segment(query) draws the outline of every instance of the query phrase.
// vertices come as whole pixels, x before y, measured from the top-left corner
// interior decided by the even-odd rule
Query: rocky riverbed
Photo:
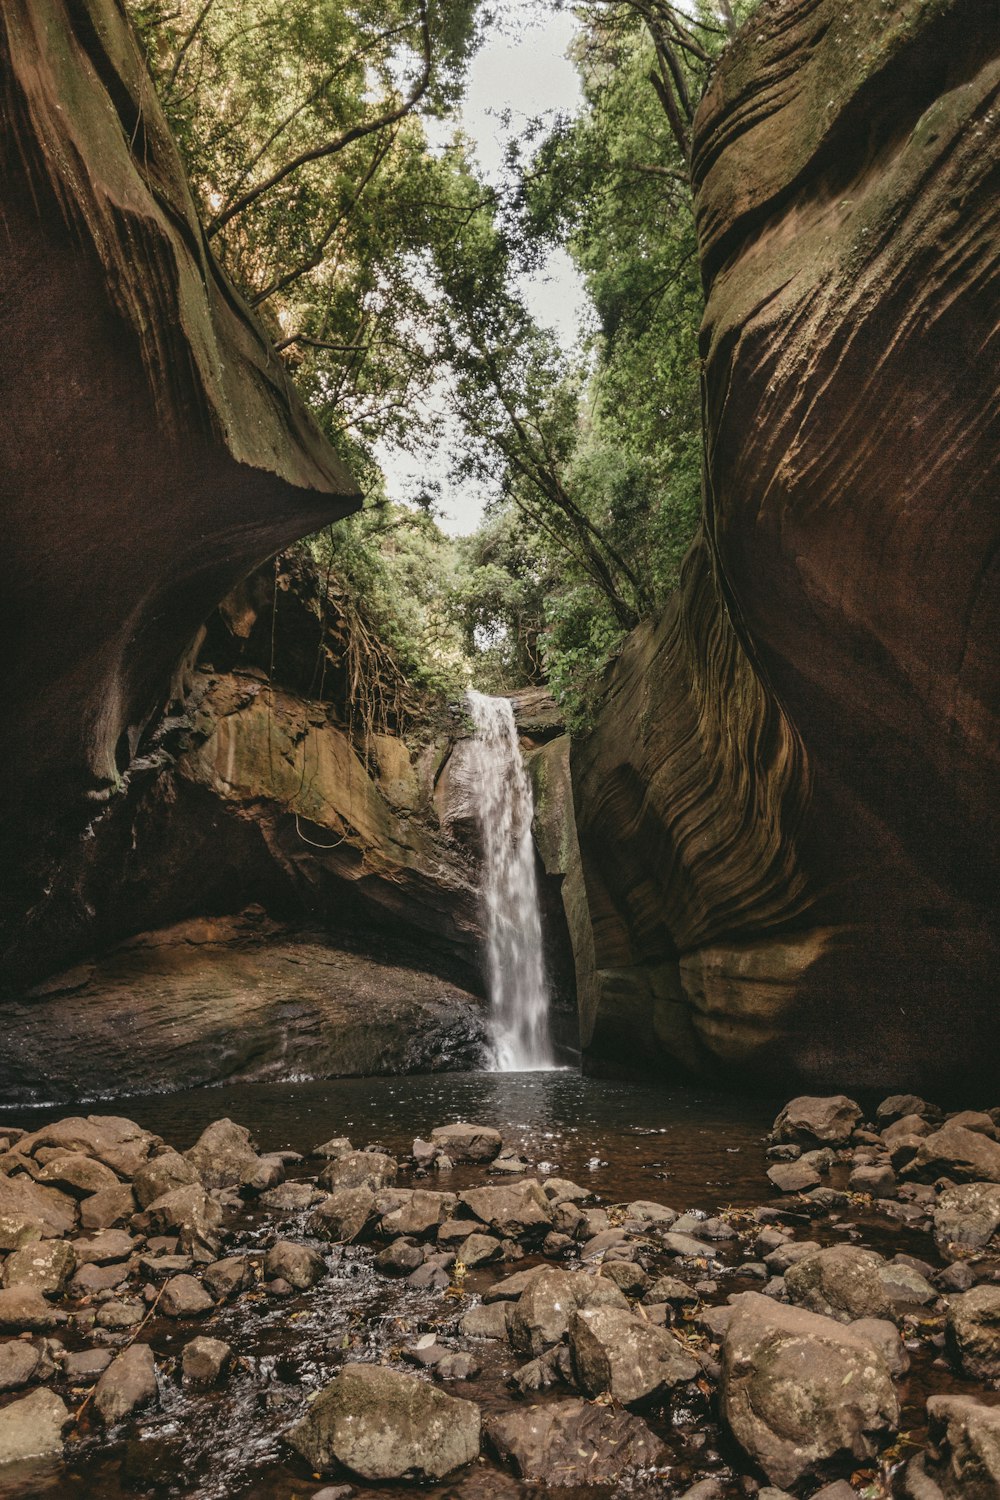
[[[795,1099],[780,1112],[765,1148],[758,1207],[705,1209],[641,1198],[625,1203],[516,1154],[490,1122],[446,1124],[413,1141],[408,1155],[334,1136],[309,1154],[259,1151],[244,1126],[219,1119],[183,1154],[132,1120],[98,1115],[55,1120],[31,1132],[5,1126],[0,1159],[0,1497],[170,1495],[213,1500],[422,1493],[443,1497],[624,1494],[729,1500],[739,1496],[983,1500],[1000,1492],[1000,1109],[947,1115],[914,1095],[884,1100],[868,1119],[852,1099]]]

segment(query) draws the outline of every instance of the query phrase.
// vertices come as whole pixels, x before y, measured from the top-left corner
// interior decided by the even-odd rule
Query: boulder
[[[18,1339],[0,1342],[0,1392],[19,1389],[28,1384],[38,1373],[42,1364],[41,1350],[33,1343]]]
[[[895,1379],[907,1373],[910,1366],[910,1358],[896,1325],[890,1320],[867,1317],[856,1320],[849,1325],[851,1331],[860,1337],[867,1339],[882,1355],[891,1374]]]
[[[210,1263],[218,1257],[221,1240],[222,1211],[217,1202],[199,1185],[193,1184],[173,1189],[149,1205],[145,1212],[146,1222],[155,1234],[176,1233],[184,1250],[200,1262]]]
[[[373,1193],[395,1182],[398,1170],[397,1162],[386,1154],[378,1152],[352,1151],[331,1160],[320,1173],[318,1179],[319,1186],[331,1191],[366,1188]]]
[[[806,1163],[798,1161],[776,1164],[768,1169],[767,1174],[769,1180],[780,1192],[793,1193],[800,1193],[818,1185],[821,1179],[815,1169]]]
[[[912,1160],[903,1172],[906,1177],[929,1182],[943,1175],[960,1182],[974,1181],[1000,1183],[1000,1144],[979,1132],[967,1129],[958,1124],[946,1123],[941,1129],[922,1139]]]
[[[586,1274],[544,1269],[532,1279],[519,1298],[510,1319],[510,1343],[518,1353],[537,1356],[566,1336],[575,1313],[586,1308],[610,1307],[629,1312],[628,1301],[616,1285],[607,1279]]]
[[[322,1256],[306,1246],[289,1241],[279,1241],[267,1251],[264,1260],[264,1275],[267,1280],[282,1278],[299,1291],[309,1290],[328,1274],[328,1268]]]
[[[668,1455],[664,1445],[639,1416],[612,1408],[573,1399],[555,1401],[491,1415],[486,1424],[486,1439],[501,1460],[510,1464],[518,1477],[528,1484],[565,1488],[620,1484],[632,1471],[646,1471],[666,1462]]]
[[[82,1153],[67,1152],[46,1163],[37,1174],[36,1179],[39,1183],[59,1188],[76,1198],[82,1198],[105,1189],[114,1189],[121,1185],[117,1174],[100,1161]]]
[[[172,1278],[165,1284],[159,1303],[159,1309],[163,1315],[175,1319],[194,1317],[205,1315],[213,1309],[214,1305],[213,1299],[201,1282],[189,1275],[182,1274]]]
[[[626,1213],[628,1218],[639,1222],[662,1226],[669,1229],[676,1222],[678,1215],[672,1208],[650,1200],[634,1200],[626,1205]]]
[[[981,1251],[991,1245],[1000,1230],[1000,1184],[979,1181],[947,1188],[938,1198],[933,1208],[934,1240],[942,1254],[949,1255],[964,1251]]]
[[[251,1284],[252,1278],[249,1260],[244,1256],[235,1256],[214,1262],[206,1266],[202,1274],[202,1283],[216,1301],[224,1301],[237,1294]]]
[[[400,1238],[388,1246],[375,1257],[374,1264],[377,1269],[384,1274],[392,1276],[409,1275],[422,1265],[424,1260],[423,1250],[419,1246]]]
[[[464,1314],[460,1322],[459,1331],[465,1337],[505,1340],[507,1338],[510,1315],[510,1304],[506,1302],[497,1302],[490,1304],[480,1304],[472,1307]]]
[[[105,1188],[83,1199],[80,1204],[80,1222],[83,1229],[88,1231],[104,1229],[124,1224],[136,1210],[137,1202],[133,1187],[120,1182],[117,1186]]]
[[[339,1243],[348,1243],[357,1239],[376,1216],[376,1201],[374,1192],[368,1186],[337,1189],[327,1196],[317,1205],[307,1222],[308,1231],[320,1238]]]
[[[230,1345],[224,1341],[208,1337],[199,1336],[184,1345],[181,1358],[182,1376],[185,1383],[202,1387],[218,1384],[231,1362],[232,1352]]]
[[[288,1214],[305,1211],[320,1202],[325,1195],[311,1184],[303,1182],[285,1182],[261,1193],[259,1200],[260,1207],[271,1213]]]
[[[870,1458],[898,1424],[899,1408],[885,1360],[872,1343],[833,1320],[798,1307],[782,1305],[756,1293],[742,1293],[723,1336],[721,1406],[726,1423],[736,1440],[774,1483],[788,1487],[836,1457]]]
[[[204,1130],[196,1143],[185,1154],[188,1161],[196,1170],[206,1188],[242,1187],[251,1183],[260,1168],[260,1158],[253,1144],[250,1131],[225,1117],[211,1124]]]
[[[325,1472],[342,1465],[367,1481],[406,1479],[437,1481],[472,1461],[479,1455],[481,1420],[477,1405],[446,1395],[416,1376],[378,1366],[350,1364],[320,1392],[303,1419],[288,1432],[287,1441],[316,1471]]]
[[[72,1244],[62,1240],[49,1240],[26,1246],[9,1254],[3,1265],[3,1286],[8,1287],[20,1286],[37,1288],[41,1292],[54,1296],[61,1294],[76,1268],[76,1256]]]
[[[940,1120],[941,1116],[940,1110],[920,1097],[913,1094],[896,1094],[886,1098],[877,1106],[875,1118],[880,1130],[892,1125],[906,1117],[914,1117],[926,1120]]]
[[[0,1409],[0,1464],[61,1455],[63,1450],[62,1432],[71,1420],[71,1414],[61,1399],[49,1390],[40,1389]]]
[[[694,1379],[701,1372],[698,1363],[669,1332],[652,1325],[643,1317],[615,1306],[582,1308],[572,1316],[569,1327],[569,1340],[576,1380],[583,1393],[592,1398],[607,1393],[623,1405],[628,1405]]]
[[[127,1260],[137,1247],[133,1236],[123,1229],[108,1229],[96,1232],[92,1235],[78,1238],[74,1243],[74,1249],[77,1262],[82,1265],[92,1264],[101,1265]]]
[[[927,1402],[929,1451],[913,1458],[907,1468],[904,1493],[912,1500],[995,1500],[1000,1493],[1000,1407],[989,1406],[967,1395],[931,1395]]]
[[[974,1379],[991,1381],[1000,1376],[1000,1285],[982,1284],[951,1298],[946,1322],[948,1340],[963,1373]]]
[[[312,1154],[329,1159],[335,1159],[348,1154],[354,1149],[348,1137],[334,1137],[319,1145],[314,1148]]]
[[[502,1252],[502,1241],[492,1236],[473,1232],[462,1243],[457,1256],[468,1269],[497,1259]]]
[[[108,1426],[115,1424],[141,1407],[158,1399],[158,1390],[153,1352],[149,1345],[132,1344],[113,1360],[100,1377],[94,1392],[93,1407],[99,1418]]]
[[[449,1156],[454,1163],[490,1163],[497,1157],[502,1147],[502,1138],[499,1132],[490,1127],[466,1123],[457,1123],[433,1129],[430,1139],[431,1146]]]
[[[0,1330],[20,1331],[44,1331],[66,1321],[66,1314],[58,1310],[33,1286],[16,1286],[0,1290]]]
[[[38,1224],[44,1237],[60,1237],[72,1232],[76,1227],[78,1212],[75,1199],[58,1189],[38,1184],[25,1175],[19,1174],[15,1176],[0,1177],[0,1217],[31,1221]]]
[[[893,1305],[882,1278],[885,1261],[874,1252],[849,1245],[836,1245],[818,1250],[789,1266],[785,1273],[785,1287],[791,1301],[813,1312],[846,1323],[862,1318],[885,1318],[891,1315]]]
[[[176,1189],[201,1183],[201,1176],[193,1161],[172,1149],[151,1158],[141,1166],[134,1176],[132,1184],[134,1193],[141,1207],[145,1208]]]
[[[772,1131],[772,1139],[778,1142],[794,1142],[800,1144],[818,1143],[837,1146],[846,1144],[862,1116],[861,1106],[843,1094],[825,1097],[801,1096],[789,1102],[776,1118]]]
[[[536,1179],[528,1179],[515,1184],[466,1190],[459,1195],[460,1203],[502,1238],[516,1238],[532,1230],[548,1231],[552,1226],[552,1212],[549,1202]]]
[[[64,1375],[68,1382],[79,1385],[92,1385],[107,1368],[114,1357],[111,1350],[94,1348],[67,1353],[64,1363]]]
[[[384,1215],[381,1222],[382,1232],[389,1236],[400,1235],[428,1235],[446,1221],[456,1205],[458,1198],[453,1194],[416,1189],[400,1207]]]

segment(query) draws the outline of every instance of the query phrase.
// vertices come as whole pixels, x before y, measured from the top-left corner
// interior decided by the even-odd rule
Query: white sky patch
[[[550,127],[559,114],[574,114],[583,102],[576,71],[567,54],[578,29],[570,11],[556,11],[535,0],[508,0],[500,26],[494,29],[470,66],[466,95],[457,124],[470,141],[484,177],[496,184],[502,179],[507,144],[537,118]],[[476,484],[451,485],[448,477],[451,455],[457,445],[457,430],[442,393],[440,404],[435,403],[440,422],[439,442],[420,460],[380,444],[376,450],[392,500],[407,501],[433,483],[440,484],[443,504],[440,525],[450,534],[467,534],[477,529],[487,496]],[[538,272],[521,283],[526,302],[535,320],[554,331],[563,347],[571,349],[594,317],[583,283],[567,252],[557,249]],[[454,129],[453,122],[427,122],[431,141],[449,139]]]

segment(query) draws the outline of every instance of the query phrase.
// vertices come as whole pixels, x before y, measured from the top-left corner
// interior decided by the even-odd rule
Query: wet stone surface
[[[128,1101],[139,1123],[108,1116],[10,1121],[0,1194],[44,1214],[0,1215],[12,1271],[76,1259],[77,1277],[9,1288],[0,1412],[14,1461],[0,1464],[0,1499],[154,1496],[187,1500],[300,1500],[349,1484],[357,1495],[465,1500],[557,1494],[568,1500],[713,1494],[722,1500],[755,1495],[771,1484],[805,1500],[840,1481],[843,1500],[905,1495],[908,1471],[933,1484],[1000,1411],[992,1351],[1000,1236],[991,1231],[991,1191],[956,1193],[950,1181],[968,1181],[965,1139],[951,1180],[935,1147],[933,1182],[916,1155],[894,1172],[891,1128],[871,1110],[801,1100],[769,1139],[776,1108],[679,1091],[664,1095],[551,1074],[525,1084],[470,1079],[411,1081],[405,1102],[383,1081],[383,1105],[336,1084],[298,1104],[276,1089],[270,1101],[223,1092],[201,1095],[186,1129],[170,1117],[178,1101]],[[103,1172],[59,1164],[60,1153],[99,1163],[123,1185],[159,1183],[167,1190],[100,1231],[88,1226],[84,1198],[63,1192],[69,1177],[109,1193]],[[373,1157],[347,1243],[332,1241],[321,1175],[331,1161]],[[504,1149],[496,1158],[439,1167],[434,1129],[459,1122],[500,1131]],[[799,1447],[784,1440],[804,1383],[777,1364],[762,1378],[755,1350],[780,1346],[789,1368],[810,1370],[809,1399],[827,1404]],[[870,1404],[874,1416],[852,1427],[829,1396],[823,1349],[836,1350],[853,1382],[853,1410]],[[777,1194],[766,1170],[793,1144],[819,1177],[818,1187]],[[893,1174],[893,1197],[875,1198],[847,1185],[863,1166]],[[927,1438],[929,1396],[973,1397],[940,1420]],[[392,1373],[385,1378],[334,1384],[357,1363]],[[180,1170],[168,1151],[197,1166],[197,1179],[177,1189]],[[974,1361],[961,1318],[962,1307],[976,1310]],[[512,1177],[501,1165],[508,1151],[527,1158],[527,1170]],[[216,1122],[227,1108],[253,1137]],[[979,1115],[979,1133],[1000,1132],[992,1114]],[[338,1157],[314,1149],[341,1137]],[[292,1429],[315,1437],[290,1444]]]

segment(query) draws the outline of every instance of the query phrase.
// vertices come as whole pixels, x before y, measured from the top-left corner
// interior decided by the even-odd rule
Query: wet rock
[[[626,1232],[620,1229],[609,1228],[592,1237],[585,1242],[581,1251],[582,1259],[590,1261],[602,1260],[610,1252],[620,1252],[627,1243],[629,1238]]]
[[[69,1286],[69,1294],[75,1297],[86,1297],[118,1287],[128,1278],[129,1266],[125,1261],[105,1266],[90,1264],[85,1265],[78,1270]]]
[[[0,1290],[0,1329],[16,1331],[44,1331],[66,1321],[66,1314],[55,1308],[36,1288],[28,1286],[18,1286]]]
[[[816,1143],[838,1146],[846,1144],[862,1115],[862,1110],[856,1102],[843,1095],[825,1097],[801,1096],[789,1102],[779,1114],[774,1123],[771,1138],[777,1142],[789,1141],[809,1145]]]
[[[698,1293],[677,1277],[664,1276],[658,1278],[644,1293],[642,1300],[645,1305],[653,1305],[659,1303],[667,1303],[683,1305],[693,1305],[699,1301]]]
[[[837,1245],[818,1250],[789,1267],[785,1274],[785,1288],[792,1302],[813,1312],[846,1323],[869,1317],[881,1319],[892,1316],[892,1303],[882,1278],[885,1261],[874,1252],[848,1245]]]
[[[42,1364],[41,1350],[32,1343],[21,1340],[8,1340],[0,1343],[0,1392],[19,1389],[28,1384],[35,1378]]]
[[[516,1238],[528,1231],[535,1229],[547,1231],[552,1227],[552,1214],[549,1202],[538,1182],[533,1178],[514,1184],[468,1190],[459,1195],[459,1201],[478,1218],[490,1227],[502,1238]]]
[[[944,1292],[962,1292],[967,1290],[975,1284],[976,1277],[972,1268],[967,1262],[957,1261],[938,1272],[935,1279]]]
[[[409,1275],[424,1263],[423,1252],[420,1247],[403,1239],[398,1239],[375,1256],[374,1265],[382,1274],[398,1276]]]
[[[477,1405],[449,1396],[415,1376],[372,1365],[348,1365],[316,1398],[305,1417],[287,1433],[287,1441],[320,1473],[341,1464],[362,1478],[373,1481],[397,1479],[439,1480],[475,1459],[479,1454],[481,1419]]]
[[[927,1402],[930,1451],[912,1459],[906,1471],[904,1493],[912,1500],[995,1500],[1000,1493],[1000,1408],[986,1405],[972,1397],[961,1395],[932,1395]]]
[[[433,1366],[433,1372],[436,1379],[447,1381],[461,1381],[473,1379],[480,1371],[480,1365],[473,1355],[464,1351],[449,1351]]]
[[[307,1232],[335,1243],[349,1243],[357,1239],[374,1220],[376,1213],[375,1193],[368,1187],[360,1186],[338,1189],[327,1196],[316,1207],[307,1222]]]
[[[890,1144],[900,1137],[913,1136],[920,1138],[931,1134],[934,1127],[923,1118],[917,1115],[907,1115],[897,1120],[882,1131],[881,1135],[884,1143]]]
[[[185,1345],[181,1356],[182,1376],[185,1383],[205,1387],[218,1384],[229,1367],[233,1351],[228,1343],[214,1338],[199,1336]]]
[[[521,1366],[512,1377],[513,1384],[522,1395],[535,1394],[559,1385],[574,1386],[571,1357],[568,1348],[561,1344],[549,1349],[542,1355]]]
[[[80,1204],[80,1222],[83,1229],[89,1231],[106,1229],[124,1224],[136,1210],[137,1202],[133,1189],[130,1185],[120,1183],[115,1186],[109,1186],[83,1199]]]
[[[511,1464],[516,1474],[528,1484],[543,1484],[554,1488],[614,1484],[623,1480],[630,1471],[649,1469],[665,1461],[667,1454],[661,1441],[638,1416],[574,1398],[514,1410],[489,1417],[486,1426],[487,1440],[500,1459]]]
[[[394,1182],[398,1172],[397,1162],[386,1154],[378,1152],[352,1151],[330,1161],[320,1173],[318,1179],[318,1185],[332,1191],[365,1188],[374,1193]]]
[[[166,1280],[171,1276],[190,1272],[193,1267],[193,1260],[189,1256],[174,1254],[165,1254],[154,1256],[140,1255],[138,1264],[140,1273],[154,1281]]]
[[[59,1397],[49,1390],[36,1390],[28,1396],[15,1401],[0,1410],[0,1464],[58,1455],[63,1451],[62,1433],[71,1419],[71,1414]]]
[[[194,1163],[175,1151],[169,1150],[145,1162],[135,1174],[132,1185],[135,1196],[142,1208],[146,1208],[164,1196],[182,1187],[201,1184],[200,1174]]]
[[[189,1275],[179,1275],[166,1282],[159,1304],[160,1311],[166,1316],[174,1319],[201,1316],[211,1311],[214,1306],[213,1300],[200,1281]]]
[[[678,1215],[671,1207],[648,1200],[634,1200],[625,1206],[628,1219],[650,1224],[659,1225],[669,1228],[676,1222]]]
[[[616,1285],[606,1279],[585,1274],[546,1269],[531,1281],[518,1300],[511,1318],[509,1336],[512,1347],[521,1354],[537,1356],[566,1336],[575,1312],[588,1308],[609,1307],[630,1311],[628,1302]]]
[[[830,1484],[825,1485],[812,1496],[812,1500],[858,1500],[857,1492],[846,1480],[837,1480]]]
[[[451,1279],[446,1269],[439,1265],[431,1263],[425,1263],[407,1277],[407,1284],[416,1289],[442,1291],[446,1289],[450,1284]]]
[[[627,1297],[637,1297],[649,1286],[649,1278],[641,1266],[633,1262],[618,1260],[605,1260],[601,1268],[600,1275],[614,1282]]]
[[[1000,1286],[982,1284],[952,1298],[947,1315],[947,1332],[949,1344],[962,1371],[973,1379],[992,1380],[1000,1376]]]
[[[264,1260],[264,1277],[269,1280],[282,1278],[298,1291],[305,1291],[315,1285],[327,1275],[328,1269],[322,1256],[306,1246],[289,1241],[278,1241],[266,1254]]]
[[[242,1187],[250,1193],[262,1194],[273,1190],[285,1181],[286,1173],[285,1162],[279,1153],[260,1154],[255,1169],[247,1174]]]
[[[290,1297],[295,1294],[295,1288],[283,1278],[277,1277],[266,1283],[266,1289],[267,1295],[273,1298],[281,1298]]]
[[[110,1426],[122,1420],[136,1410],[158,1399],[158,1391],[153,1353],[149,1345],[132,1344],[109,1365],[99,1379],[93,1397],[93,1408],[104,1423]]]
[[[857,1166],[849,1175],[848,1186],[851,1192],[868,1194],[875,1198],[890,1198],[895,1196],[897,1190],[896,1177],[890,1165],[873,1165]]]
[[[440,1152],[447,1155],[454,1163],[488,1163],[494,1161],[501,1151],[502,1139],[499,1132],[489,1127],[462,1122],[436,1128],[431,1133],[431,1145]]]
[[[893,1308],[898,1309],[915,1306],[925,1306],[937,1300],[937,1291],[924,1275],[911,1266],[897,1262],[892,1262],[883,1265],[879,1275]]]
[[[310,1184],[301,1182],[285,1182],[262,1193],[259,1200],[260,1206],[270,1212],[281,1213],[289,1213],[307,1210],[322,1200],[324,1194]]]
[[[587,1217],[573,1202],[566,1202],[557,1205],[553,1210],[552,1221],[554,1232],[563,1233],[571,1238],[586,1237]]]
[[[500,1256],[502,1249],[501,1241],[495,1237],[474,1232],[461,1244],[460,1257],[463,1263],[470,1268],[495,1260]]]
[[[491,1304],[480,1304],[469,1309],[463,1316],[459,1325],[459,1330],[463,1337],[483,1338],[497,1340],[507,1339],[510,1314],[510,1303],[496,1302]]]
[[[204,1189],[195,1183],[174,1189],[154,1201],[145,1211],[144,1218],[150,1230],[155,1233],[175,1232],[184,1251],[201,1263],[210,1263],[217,1259],[221,1241],[222,1209]]]
[[[141,1301],[133,1300],[111,1300],[102,1304],[96,1315],[96,1323],[98,1327],[115,1331],[120,1331],[135,1327],[142,1322],[147,1310]]]
[[[538,1276],[545,1274],[553,1268],[543,1265],[539,1265],[511,1275],[487,1288],[483,1294],[483,1302],[490,1303],[500,1300],[509,1301],[516,1301]]]
[[[906,1169],[906,1175],[928,1181],[945,1176],[960,1182],[971,1181],[1000,1183],[1000,1144],[979,1132],[966,1129],[959,1124],[947,1123],[940,1129],[922,1140],[912,1161]]]
[[[573,1236],[552,1231],[542,1241],[541,1251],[548,1258],[553,1260],[558,1259],[570,1253],[574,1246]]]
[[[312,1153],[313,1155],[330,1159],[336,1159],[353,1152],[354,1148],[347,1137],[335,1137],[315,1147]]]
[[[572,1316],[569,1328],[569,1341],[577,1384],[590,1398],[607,1393],[624,1405],[628,1405],[693,1379],[700,1373],[699,1365],[674,1337],[636,1314],[613,1307],[582,1309]]]
[[[91,1264],[102,1265],[128,1259],[136,1247],[134,1238],[125,1230],[109,1229],[97,1232],[91,1236],[78,1238],[74,1243],[76,1258],[80,1265]]]
[[[202,1284],[216,1301],[228,1300],[250,1285],[253,1280],[248,1259],[242,1255],[220,1260],[206,1266],[202,1274]]]
[[[819,1174],[809,1165],[797,1161],[790,1163],[780,1163],[768,1169],[767,1175],[772,1184],[781,1192],[790,1193],[800,1193],[820,1183]]]
[[[382,1232],[387,1235],[428,1235],[435,1231],[448,1220],[458,1201],[455,1194],[416,1189],[400,1207],[384,1215],[381,1222]]]
[[[542,1185],[544,1193],[554,1208],[563,1203],[577,1203],[585,1201],[591,1195],[590,1190],[584,1188],[567,1179],[555,1178],[549,1178],[544,1181]]]
[[[891,1375],[895,1378],[900,1377],[908,1371],[910,1364],[910,1358],[896,1325],[889,1320],[866,1317],[853,1321],[849,1326],[852,1332],[869,1341],[882,1355]]]
[[[62,1292],[76,1267],[76,1257],[72,1244],[59,1240],[48,1240],[29,1245],[10,1254],[3,1265],[3,1286],[8,1287],[20,1286],[37,1288],[41,1292],[55,1297]]]
[[[957,1251],[977,1251],[985,1249],[996,1239],[1000,1230],[1000,1184],[974,1182],[949,1188],[941,1194],[934,1207],[933,1214],[935,1242],[942,1254],[953,1254]]]
[[[610,1216],[603,1208],[594,1207],[582,1211],[581,1215],[577,1222],[577,1227],[574,1233],[578,1239],[587,1240],[607,1231],[611,1226]],[[559,1223],[561,1214],[567,1210],[564,1205],[554,1216],[554,1222]]]
[[[773,1482],[787,1487],[835,1457],[844,1453],[859,1460],[871,1457],[879,1439],[896,1429],[899,1408],[885,1361],[872,1344],[837,1322],[801,1308],[781,1305],[755,1293],[741,1294],[723,1340],[722,1411],[733,1436]]]
[[[678,1234],[672,1231],[667,1231],[662,1238],[663,1248],[669,1253],[679,1258],[686,1259],[704,1258],[711,1257],[713,1253],[711,1248],[703,1242],[689,1235]]]
[[[183,1155],[197,1171],[205,1188],[237,1188],[251,1184],[259,1169],[260,1159],[253,1144],[250,1131],[229,1119],[225,1118],[208,1125],[196,1143]]]
[[[97,1348],[67,1353],[64,1365],[65,1378],[72,1384],[87,1385],[94,1383],[110,1364],[114,1356],[110,1350]]]
[[[311,1500],[351,1500],[355,1493],[354,1487],[348,1485],[338,1485],[334,1486],[326,1486],[312,1495]]]

